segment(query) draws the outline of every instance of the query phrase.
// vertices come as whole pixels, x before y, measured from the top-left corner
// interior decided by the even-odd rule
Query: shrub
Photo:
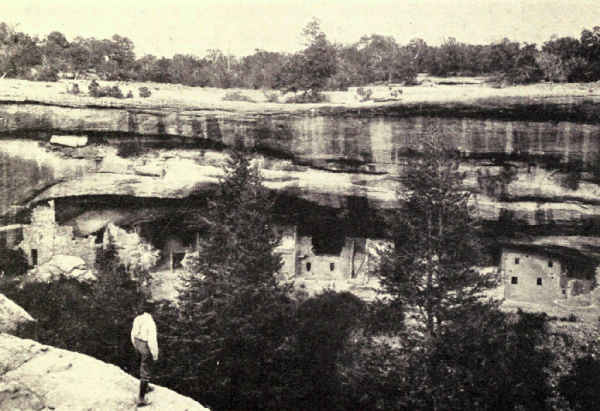
[[[265,97],[267,102],[272,103],[279,103],[280,93],[275,91],[270,91],[264,90],[263,93]]]
[[[316,91],[309,90],[299,94],[286,98],[285,103],[291,104],[295,104],[316,103],[327,102],[328,100],[327,96],[320,92]]]
[[[339,404],[342,398],[341,376],[338,369],[339,363],[342,359],[342,354],[352,333],[360,326],[366,309],[365,304],[356,296],[348,292],[337,293],[333,291],[326,291],[303,302],[299,307],[296,314],[296,331],[288,369],[293,369],[296,374],[293,383],[296,388],[294,393],[295,401],[289,401],[302,409],[334,409],[334,404]]]
[[[106,91],[107,96],[116,98],[120,98],[120,99],[124,98],[123,94],[119,87],[118,86],[114,86],[112,87],[108,87]]]
[[[591,354],[585,357],[577,359],[570,373],[561,377],[557,388],[560,393],[570,404],[573,410],[588,410],[595,409],[600,401],[600,391],[598,391],[598,385],[600,382],[600,361]]]
[[[146,98],[150,97],[152,93],[151,92],[149,88],[145,86],[138,88],[139,94],[139,96],[142,98]]]
[[[94,97],[110,97],[122,99],[124,97],[122,92],[118,86],[110,86],[102,87],[98,84],[96,80],[92,80],[88,87],[89,94]]]
[[[237,91],[233,92],[231,92],[226,94],[222,99],[224,101],[233,101],[246,102],[250,102],[255,103],[256,101],[245,95],[241,94],[241,92]]]
[[[370,89],[366,89],[366,91],[363,87],[359,87],[356,92],[360,98],[360,102],[365,102],[371,100],[372,92],[372,90]]]
[[[43,65],[35,75],[32,79],[38,81],[43,81],[54,82],[58,81],[58,69],[45,65]]]
[[[578,317],[576,314],[572,313],[567,316],[562,317],[561,316],[559,320],[565,322],[578,322]]]
[[[96,97],[100,97],[99,93],[100,89],[100,86],[96,80],[94,80],[96,79],[92,80],[88,86],[88,91],[91,96]]]
[[[70,88],[67,89],[67,93],[75,95],[79,95],[80,93],[80,89],[78,83],[73,83]]]

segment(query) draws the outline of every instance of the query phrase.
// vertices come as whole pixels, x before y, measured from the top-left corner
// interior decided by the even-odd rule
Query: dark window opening
[[[553,267],[553,261],[549,260],[551,261],[548,261],[548,267]]]
[[[103,244],[104,232],[106,230],[102,229],[95,233],[95,244]]]
[[[334,263],[330,263],[330,271],[334,271],[335,267],[335,264]]]
[[[343,225],[337,221],[333,220],[325,220],[316,226],[311,233],[312,240],[313,252],[318,255],[340,255],[345,243],[345,235]]]
[[[539,278],[538,276],[537,280],[537,284],[538,286],[542,286],[542,278]]]
[[[514,259],[514,263],[517,264],[519,264],[520,260],[521,259],[517,257],[517,258]]]
[[[182,262],[185,256],[185,252],[181,253],[173,253],[173,269],[177,269],[182,267]]]
[[[562,289],[562,294],[565,295],[566,295],[566,289]]]
[[[511,279],[511,284],[517,284],[518,282],[518,277],[513,276]]]
[[[38,250],[36,249],[31,249],[31,253],[32,263],[33,266],[37,266],[38,264]]]
[[[308,262],[306,264],[306,270],[309,271],[311,270],[311,264],[312,263]]]

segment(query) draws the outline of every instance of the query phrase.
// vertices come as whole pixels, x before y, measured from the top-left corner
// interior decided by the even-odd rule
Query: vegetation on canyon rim
[[[274,52],[257,49],[255,53],[241,58],[225,54],[220,50],[209,50],[205,57],[177,54],[170,58],[146,55],[136,59],[132,40],[116,34],[110,39],[77,38],[69,42],[62,33],[55,31],[43,39],[29,36],[4,23],[0,24],[0,76],[46,81],[55,81],[66,72],[80,79],[92,76],[105,80],[145,81],[225,88],[233,87],[313,91],[328,89],[344,89],[350,86],[361,86],[378,82],[403,82],[409,84],[415,80],[417,73],[424,72],[439,76],[460,75],[490,75],[505,83],[529,83],[544,80],[556,82],[593,81],[600,80],[600,26],[583,30],[579,39],[568,37],[553,37],[540,46],[506,39],[485,45],[464,44],[451,37],[436,48],[417,38],[404,45],[399,45],[393,37],[374,34],[347,45],[332,43],[321,29],[317,19],[307,24],[302,34],[306,40],[306,49],[293,54]]]
[[[191,271],[177,303],[156,302],[155,317],[158,324],[161,352],[154,381],[192,397],[215,410],[256,409],[340,409],[386,410],[391,409],[455,410],[460,409],[583,409],[596,400],[597,372],[597,345],[575,340],[563,332],[551,329],[545,314],[502,313],[495,302],[479,299],[478,290],[486,288],[490,279],[477,276],[470,268],[476,262],[478,226],[468,211],[467,195],[460,189],[463,176],[458,172],[452,153],[439,144],[425,145],[422,156],[410,162],[403,176],[412,194],[401,198],[403,205],[388,225],[396,246],[383,252],[378,273],[385,292],[377,302],[367,303],[349,293],[324,292],[309,299],[276,279],[281,260],[272,253],[278,241],[270,211],[273,199],[263,186],[260,175],[243,154],[235,152],[205,214],[206,234],[199,254],[189,264]],[[98,259],[99,281],[88,285],[66,280],[45,284],[4,285],[4,292],[39,320],[21,333],[42,342],[93,355],[135,374],[135,358],[128,336],[138,300],[146,298],[145,289],[131,277],[111,242]]]

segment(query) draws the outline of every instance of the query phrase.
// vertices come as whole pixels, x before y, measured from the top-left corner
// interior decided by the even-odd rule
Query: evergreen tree
[[[385,294],[389,295],[393,306],[407,308],[420,326],[424,336],[434,336],[442,325],[453,320],[471,305],[476,304],[481,296],[481,292],[495,283],[490,279],[479,275],[472,267],[478,262],[479,249],[473,210],[469,203],[470,194],[461,186],[464,176],[458,169],[459,163],[451,150],[445,148],[443,140],[436,136],[428,140],[419,156],[409,159],[402,174],[404,189],[397,194],[401,205],[392,222],[394,245],[383,253],[378,274]]]
[[[405,368],[397,375],[384,366],[371,371],[372,386],[390,397],[385,401],[402,409],[447,410],[460,409],[543,409],[551,392],[546,371],[552,359],[549,351],[539,347],[546,334],[546,317],[523,314],[508,316],[500,311],[498,302],[484,300],[483,291],[495,285],[497,279],[483,276],[473,269],[479,260],[478,229],[469,201],[470,195],[463,187],[464,174],[460,172],[458,160],[440,137],[434,136],[429,139],[418,157],[409,160],[402,174],[406,194],[398,192],[401,205],[392,222],[394,245],[382,254],[378,275],[390,306],[414,321],[406,323],[405,332],[398,333],[401,348],[387,352],[390,363],[403,363]]]
[[[186,379],[187,391],[216,409],[259,409],[267,407],[270,401],[267,397],[272,390],[269,386],[269,372],[273,356],[284,341],[289,317],[287,290],[278,284],[276,274],[281,266],[280,256],[272,253],[280,240],[273,227],[271,209],[272,205],[258,171],[243,153],[234,150],[225,170],[225,176],[209,203],[207,215],[208,227],[191,273],[183,278],[185,286],[180,295],[180,314],[175,327],[167,331],[173,333],[174,358],[188,358],[187,365],[178,360],[179,372]]]

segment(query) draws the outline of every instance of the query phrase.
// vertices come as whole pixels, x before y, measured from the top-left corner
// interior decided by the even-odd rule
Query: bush
[[[121,99],[124,98],[123,94],[119,87],[118,86],[114,86],[112,87],[108,87],[106,91],[107,96]]]
[[[286,98],[285,103],[292,104],[297,104],[316,103],[327,102],[328,100],[327,96],[320,92],[316,91],[309,90],[299,94]]]
[[[587,356],[577,359],[570,374],[561,377],[557,388],[560,393],[570,404],[573,410],[588,410],[595,409],[600,401],[600,392],[597,385],[600,384],[600,361],[592,355]]]
[[[230,92],[225,95],[222,99],[224,101],[231,101],[246,102],[250,102],[255,103],[256,101],[245,95],[241,94],[241,92],[237,91],[233,92]]]
[[[69,94],[78,95],[80,94],[80,89],[78,83],[73,83],[70,88],[67,89],[67,93]]]
[[[152,93],[151,92],[149,88],[145,86],[138,88],[139,94],[139,96],[142,98],[146,98],[150,97]]]
[[[96,80],[94,80],[96,79],[92,80],[88,86],[88,91],[91,96],[96,97],[100,97],[99,93],[100,87],[100,86]]]
[[[360,98],[360,102],[365,102],[371,100],[372,93],[372,89],[366,89],[366,91],[363,87],[359,87],[356,92]]]
[[[28,261],[26,255],[21,248],[15,250],[7,248],[0,248],[0,271],[4,273],[4,275],[11,276],[15,276],[24,274],[29,268]]]
[[[279,103],[280,93],[275,91],[270,91],[264,90],[263,93],[265,97],[267,102],[272,103]]]
[[[99,97],[110,97],[122,99],[124,97],[122,92],[118,86],[109,86],[101,87],[96,80],[92,80],[88,87],[89,94],[94,97],[98,98]]]
[[[43,65],[35,75],[32,79],[38,81],[43,81],[54,82],[58,81],[58,69],[45,65]]]
[[[364,302],[354,295],[348,292],[337,293],[333,291],[326,291],[303,302],[298,309],[296,315],[296,329],[293,346],[290,355],[290,363],[286,368],[294,371],[296,375],[291,383],[296,389],[292,394],[295,398],[289,400],[288,407],[293,405],[301,409],[334,409],[343,401],[341,379],[338,368],[342,359],[342,354],[352,333],[360,327],[366,308]]]

